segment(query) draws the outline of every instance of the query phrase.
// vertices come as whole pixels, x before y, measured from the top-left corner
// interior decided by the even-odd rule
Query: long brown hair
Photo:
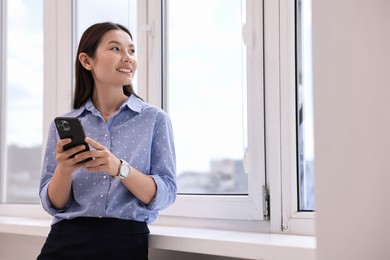
[[[97,48],[103,35],[107,32],[111,30],[121,30],[125,32],[133,39],[131,34],[129,30],[124,26],[119,24],[108,22],[98,23],[91,26],[84,32],[80,40],[77,52],[75,64],[75,91],[74,95],[73,108],[76,109],[80,107],[87,101],[89,97],[92,97],[94,88],[94,80],[91,72],[83,67],[78,58],[80,53],[85,52],[89,57],[94,58]],[[123,91],[126,96],[130,96],[132,94],[138,97],[133,88],[132,84],[123,86]]]

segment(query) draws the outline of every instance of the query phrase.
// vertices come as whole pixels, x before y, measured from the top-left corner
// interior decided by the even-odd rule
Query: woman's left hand
[[[84,141],[94,148],[89,151],[78,154],[76,156],[77,159],[81,159],[90,157],[95,158],[84,163],[82,166],[91,172],[95,171],[106,172],[112,176],[117,176],[119,167],[121,163],[119,159],[114,155],[104,146],[94,140],[90,138],[86,137]]]

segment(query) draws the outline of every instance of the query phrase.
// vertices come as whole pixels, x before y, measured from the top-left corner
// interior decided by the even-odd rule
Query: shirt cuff
[[[49,181],[43,188],[40,195],[41,199],[42,206],[46,212],[53,216],[57,214],[65,211],[70,207],[71,201],[70,199],[67,204],[64,208],[60,209],[57,209],[53,207],[49,198],[48,193]]]
[[[176,197],[176,191],[171,188],[163,181],[159,175],[150,175],[153,179],[155,181],[156,187],[156,194],[153,200],[148,204],[148,208],[152,210],[161,210],[165,209],[171,205],[175,201]]]

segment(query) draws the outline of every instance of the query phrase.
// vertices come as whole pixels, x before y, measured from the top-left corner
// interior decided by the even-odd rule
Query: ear
[[[92,70],[92,59],[85,53],[83,52],[79,54],[78,58],[83,67],[88,70]]]

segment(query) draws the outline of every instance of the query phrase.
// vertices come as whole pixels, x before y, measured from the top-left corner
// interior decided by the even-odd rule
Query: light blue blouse
[[[73,173],[72,190],[72,195],[66,207],[59,210],[53,208],[48,197],[48,186],[52,177],[57,164],[55,151],[55,147],[59,137],[53,121],[49,131],[40,184],[40,196],[43,208],[50,214],[54,216],[53,224],[65,219],[71,219],[77,217],[108,217],[140,221],[150,223],[156,220],[159,211],[168,207],[175,201],[177,188],[175,174],[176,164],[172,125],[168,115],[161,109],[146,103],[134,96],[132,94],[116,113],[106,122],[90,99],[85,105],[65,115],[67,117],[78,117],[83,125],[86,135],[108,148],[115,156],[126,161],[133,167],[153,178],[157,187],[157,194],[150,204],[146,205],[137,199],[121,182],[119,178],[111,176],[104,172],[89,172],[81,167]]]

